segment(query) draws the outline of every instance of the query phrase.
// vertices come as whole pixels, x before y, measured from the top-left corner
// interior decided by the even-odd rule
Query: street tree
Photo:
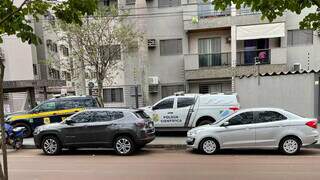
[[[121,59],[122,54],[130,53],[132,51],[137,48],[137,43],[141,37],[139,31],[135,29],[134,24],[129,22],[130,18],[126,12],[122,11],[111,5],[108,7],[101,7],[91,16],[85,17],[83,26],[76,24],[67,24],[63,22],[56,23],[52,28],[56,32],[60,32],[57,39],[60,41],[69,42],[69,48],[71,48],[70,53],[77,69],[74,70],[80,73],[87,74],[86,78],[96,83],[99,98],[101,102],[103,98],[103,86],[106,85],[108,86],[113,85],[114,81],[118,74],[123,68],[123,62]]]
[[[316,7],[314,12],[310,12],[300,23],[300,28],[305,29],[320,30],[320,0],[215,0],[211,2],[215,7],[216,10],[220,9],[221,11],[225,9],[233,3],[238,10],[242,6],[247,7],[251,7],[251,11],[258,12],[260,11],[262,15],[262,19],[266,18],[270,21],[272,21],[278,17],[283,15],[286,11],[290,11],[294,13],[299,14],[305,9],[313,7]],[[204,2],[208,2],[208,0],[203,0]]]
[[[45,0],[0,0],[0,44],[3,43],[3,37],[13,35],[21,39],[22,42],[26,42],[30,44],[37,44],[41,43],[41,39],[35,34],[32,25],[32,21],[39,21],[41,16],[47,13],[48,10],[50,10],[54,13],[56,17],[67,23],[75,23],[81,25],[82,23],[82,16],[87,15],[92,15],[97,7],[97,0],[67,0],[56,3],[51,3]],[[3,83],[4,71],[5,67],[3,63],[3,57],[1,57],[0,66],[0,112],[1,132],[4,132],[4,121],[3,98]],[[4,133],[2,133],[2,148],[3,164],[0,163],[0,179],[8,180],[7,157],[5,139]]]

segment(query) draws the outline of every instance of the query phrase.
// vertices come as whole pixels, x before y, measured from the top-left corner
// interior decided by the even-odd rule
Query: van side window
[[[56,110],[56,102],[45,102],[47,103],[43,103],[43,104],[39,106],[38,110],[40,111],[38,112],[44,112]]]
[[[162,109],[168,109],[173,108],[174,100],[174,98],[168,98],[170,99],[166,99],[162,101],[155,106],[154,105],[153,110]]]
[[[288,119],[285,116],[277,112],[273,111],[260,111],[259,113],[258,111],[258,116],[256,120],[257,122],[255,123],[260,123],[269,122],[278,121]]]
[[[180,97],[182,98],[178,98],[177,104],[177,108],[187,107],[193,105],[195,102],[194,98],[190,97]]]
[[[238,125],[251,124],[253,121],[253,112],[245,112],[240,114],[239,114],[233,117],[229,120],[229,124],[230,126],[234,125]]]

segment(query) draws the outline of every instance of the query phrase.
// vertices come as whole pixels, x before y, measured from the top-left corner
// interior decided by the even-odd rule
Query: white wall
[[[264,76],[260,78],[261,82],[258,86],[258,77],[242,78],[236,78],[236,91],[239,97],[241,108],[262,107],[273,107],[282,108],[305,117],[317,117],[315,110],[316,97],[315,96],[315,82],[314,74],[310,73],[310,74],[283,75],[271,76]]]
[[[32,80],[34,79],[33,70],[33,53],[32,46],[26,43],[22,43],[21,40],[14,36],[9,36],[3,37],[4,41],[2,45],[2,49],[5,55],[5,62],[4,60],[5,68],[5,72],[4,79],[5,81],[24,80]]]

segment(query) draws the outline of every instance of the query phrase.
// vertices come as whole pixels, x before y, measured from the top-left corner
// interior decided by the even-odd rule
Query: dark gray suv
[[[127,155],[142,147],[153,140],[155,137],[155,130],[153,122],[150,119],[142,110],[122,109],[90,109],[75,114],[69,117],[62,122],[40,126],[35,129],[34,134],[34,140],[37,147],[43,149],[44,153],[50,155],[59,154],[63,148],[73,149],[78,148],[89,148],[104,147],[109,148],[113,147],[117,154],[122,155]]]

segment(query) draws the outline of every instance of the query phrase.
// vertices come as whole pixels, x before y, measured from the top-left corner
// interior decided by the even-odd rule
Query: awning
[[[269,38],[284,37],[285,35],[285,24],[283,23],[273,23],[269,24],[263,24],[255,25],[241,26],[237,26],[237,32],[236,30],[237,36],[237,40],[245,40],[256,39]]]

